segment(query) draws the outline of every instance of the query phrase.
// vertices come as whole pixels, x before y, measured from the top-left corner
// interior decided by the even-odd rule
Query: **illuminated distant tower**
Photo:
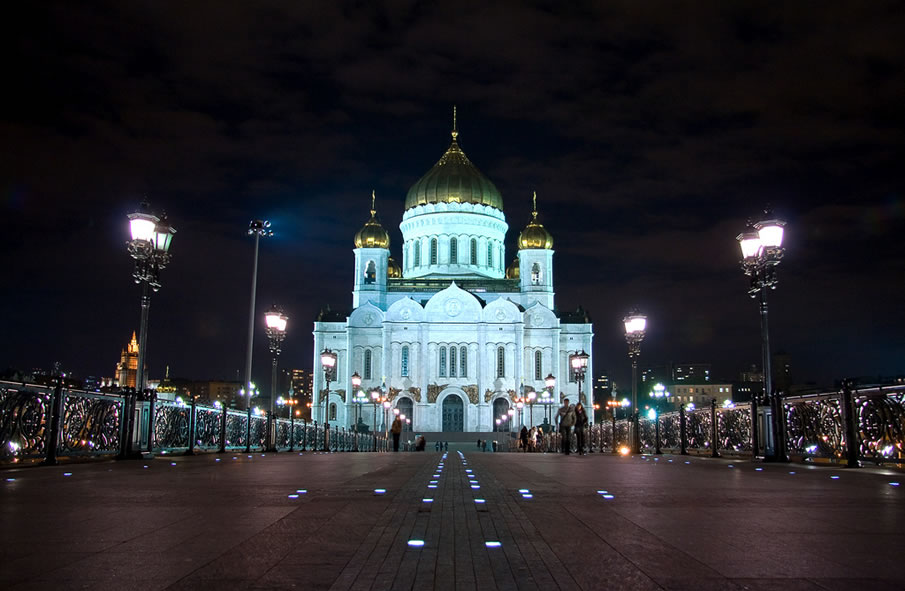
[[[136,388],[136,382],[139,346],[134,330],[132,337],[126,348],[122,349],[120,362],[116,364],[115,373],[115,382],[117,386],[122,387]]]

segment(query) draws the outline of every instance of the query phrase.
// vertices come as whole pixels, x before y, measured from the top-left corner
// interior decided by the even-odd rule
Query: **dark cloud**
[[[503,192],[510,229],[508,254],[529,214],[531,191],[537,190],[544,223],[554,233],[560,307],[586,306],[595,318],[597,365],[623,375],[627,364],[618,320],[635,303],[651,313],[651,331],[643,353],[649,362],[709,360],[724,378],[759,359],[756,310],[746,295],[733,237],[766,202],[789,220],[789,251],[772,298],[774,346],[791,353],[798,378],[827,382],[840,375],[902,372],[901,236],[905,221],[900,159],[903,151],[903,7],[897,2],[794,4],[611,3],[225,3],[112,2],[87,5],[59,2],[23,6],[4,23],[10,49],[0,133],[4,139],[0,184],[6,229],[0,241],[8,286],[2,299],[6,338],[0,364],[47,367],[56,358],[79,373],[110,374],[120,347],[137,324],[138,292],[130,283],[123,216],[144,196],[167,211],[178,229],[173,258],[152,307],[151,364],[193,377],[232,377],[242,363],[252,249],[243,229],[251,217],[271,218],[278,235],[262,244],[259,302],[280,301],[292,315],[293,334],[286,343],[286,363],[305,367],[311,363],[310,322],[322,304],[349,305],[352,235],[365,220],[371,188],[399,259],[399,223],[406,189],[435,162],[447,145],[451,104],[459,104],[462,147]]]

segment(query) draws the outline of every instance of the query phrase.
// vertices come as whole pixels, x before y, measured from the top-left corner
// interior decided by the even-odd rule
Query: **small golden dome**
[[[388,257],[388,267],[387,274],[389,278],[402,278],[402,272],[400,267],[396,261],[392,257]]]
[[[509,267],[507,267],[505,275],[507,279],[520,279],[520,268],[519,264],[518,257],[515,257]]]
[[[383,228],[378,219],[375,204],[376,197],[373,190],[372,195],[371,217],[359,231],[355,234],[354,243],[356,248],[378,248],[389,249],[390,243],[389,233]]]
[[[552,249],[553,245],[553,237],[537,220],[536,195],[536,191],[533,197],[534,203],[531,220],[525,228],[519,235],[518,243],[519,249]]]

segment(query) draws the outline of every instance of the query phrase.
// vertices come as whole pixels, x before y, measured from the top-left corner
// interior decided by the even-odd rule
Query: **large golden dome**
[[[378,219],[375,204],[375,194],[372,190],[372,196],[371,217],[359,231],[355,234],[354,243],[356,248],[380,248],[389,249],[390,241],[388,232],[383,228]]]
[[[518,243],[519,249],[552,249],[553,245],[553,237],[537,220],[536,195],[535,191],[533,198],[533,204],[532,219],[525,228],[519,235]]]
[[[434,166],[411,187],[406,196],[405,210],[429,203],[451,203],[455,202],[481,204],[503,211],[502,196],[494,184],[475,167],[457,144],[458,132],[454,129],[452,133],[452,141],[447,151]]]

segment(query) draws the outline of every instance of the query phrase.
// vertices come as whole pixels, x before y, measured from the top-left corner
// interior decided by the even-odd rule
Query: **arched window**
[[[457,353],[456,347],[449,347],[449,377],[456,377]]]
[[[459,373],[460,377],[467,377],[467,347],[463,345],[460,349],[460,356]]]
[[[543,379],[543,371],[542,364],[543,356],[541,350],[535,350],[535,367],[534,375],[537,382]]]
[[[436,265],[438,261],[438,243],[436,238],[432,238],[430,242],[430,265]]]
[[[421,241],[417,240],[413,242],[414,260],[414,266],[418,268],[421,264],[421,247],[422,249]]]
[[[375,282],[376,276],[376,267],[375,262],[372,260],[367,262],[364,281],[367,284],[371,284]]]
[[[451,238],[450,243],[450,264],[457,264],[458,260],[458,242],[456,238]]]
[[[493,264],[493,245],[492,243],[488,243],[487,248],[487,266],[492,268]]]
[[[372,354],[371,350],[364,350],[364,356],[363,379],[371,379],[372,375]]]
[[[470,242],[470,265],[478,265],[477,258],[477,240],[473,237]]]
[[[541,271],[539,263],[533,263],[531,270],[531,281],[532,285],[539,285],[541,282]]]
[[[501,378],[505,377],[505,349],[503,346],[499,346],[497,352],[497,378]]]
[[[439,377],[446,377],[447,357],[447,351],[446,347],[440,347],[439,354]]]
[[[337,406],[335,403],[331,403],[329,407],[329,420],[334,421],[338,420],[337,419]]]
[[[401,377],[409,377],[409,346],[403,346],[401,350]]]

